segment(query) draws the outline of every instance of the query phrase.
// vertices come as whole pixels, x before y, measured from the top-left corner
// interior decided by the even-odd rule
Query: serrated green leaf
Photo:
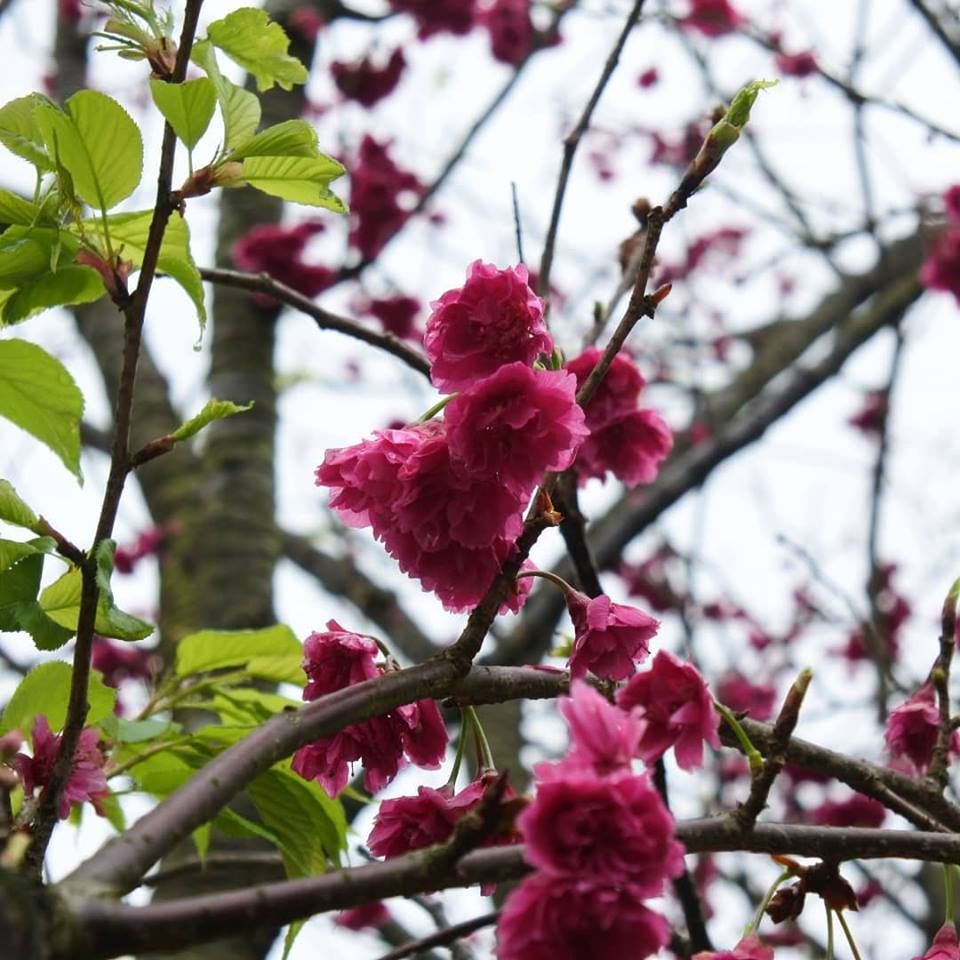
[[[76,568],[69,571],[42,591],[38,600],[40,607],[53,621],[75,632],[79,615],[82,586],[82,572]],[[95,625],[95,631],[103,636],[124,640],[141,640],[153,634],[154,626],[118,609],[101,592]]]
[[[106,291],[101,275],[94,269],[79,264],[60,268],[56,273],[49,273],[21,283],[17,290],[3,300],[0,309],[0,326],[11,326],[48,309],[59,306],[69,306],[94,302],[102,297]]]
[[[31,730],[35,716],[45,714],[52,731],[61,731],[65,721],[72,674],[72,667],[64,661],[51,661],[37,666],[25,676],[10,698],[0,718],[0,734],[16,728],[25,733]],[[87,700],[89,705],[87,725],[96,725],[99,721],[113,713],[117,691],[105,685],[99,672],[91,671]]]
[[[262,110],[259,99],[252,93],[224,78],[220,72],[214,47],[209,41],[201,41],[194,45],[191,59],[207,72],[208,77],[214,85],[220,106],[224,129],[224,152],[240,147],[254,135],[260,123]]]
[[[51,537],[40,537],[25,542],[0,539],[0,572],[4,571],[26,557],[37,554],[50,554],[56,551],[56,543]]]
[[[79,429],[84,407],[83,395],[66,369],[60,362],[36,344],[21,340],[2,340],[0,344],[0,414],[48,446],[77,478],[82,480],[80,465],[81,446]],[[50,277],[51,286],[65,274],[65,269]]]
[[[242,173],[237,182],[247,184],[270,195],[294,202],[326,208],[338,213],[348,213],[347,205],[328,188],[329,183],[346,172],[340,163],[330,158],[282,157],[253,156],[243,161]]]
[[[183,441],[195,435],[211,422],[221,419],[227,418],[252,409],[253,402],[241,405],[228,401],[213,400],[207,402],[201,412],[180,426],[172,435],[178,441]]]
[[[249,139],[238,149],[230,153],[225,162],[235,161],[254,156],[290,156],[316,158],[324,156],[319,153],[317,135],[312,126],[303,120],[290,120],[269,127]]]
[[[0,631],[11,632],[22,629],[20,622],[20,616],[23,609],[31,604],[35,603],[40,586],[43,566],[43,555],[34,554],[23,558],[0,573]]]
[[[294,84],[304,84],[309,76],[307,69],[298,59],[288,54],[289,39],[281,26],[271,20],[264,11],[256,8],[241,8],[210,24],[207,31],[209,40],[254,77],[261,92],[271,89],[276,84],[289,91]]]
[[[28,529],[38,534],[42,534],[39,518],[25,502],[20,498],[15,489],[7,480],[0,479],[0,519],[20,527]]]
[[[39,94],[31,94],[8,102],[0,108],[0,142],[11,152],[34,165],[42,173],[52,171],[55,167],[47,153],[43,135],[34,116],[34,111],[38,105],[49,105],[53,102]]]
[[[42,207],[17,195],[5,189],[0,189],[0,223],[30,226],[47,220]]]
[[[0,288],[16,288],[26,281],[43,276],[49,276],[51,272],[70,262],[79,248],[79,240],[68,233],[45,227],[26,228],[15,224],[0,235]]]
[[[47,651],[53,651],[59,649],[74,635],[75,631],[59,624],[51,618],[40,606],[38,602],[32,602],[23,605],[17,613],[19,628],[29,633],[38,650]]]
[[[168,276],[180,285],[191,299],[197,311],[201,327],[206,323],[205,299],[202,279],[191,254],[189,228],[183,217],[173,217],[167,224],[158,259],[158,274]],[[114,246],[122,249],[121,257],[132,262],[135,268],[142,266],[153,211],[140,211],[114,215],[107,217],[107,224]],[[94,232],[103,240],[103,227],[98,219],[91,219],[81,222],[82,229]]]
[[[109,96],[94,90],[82,90],[66,101],[67,112],[46,104],[35,108],[34,116],[43,136],[49,153],[69,174],[72,181],[72,191],[87,204],[99,210],[109,210],[132,193],[140,182],[143,166],[143,145],[138,127],[123,107]]]
[[[175,669],[179,677],[244,665],[250,675],[270,680],[303,683],[304,677],[301,666],[303,651],[301,644],[290,628],[282,624],[259,630],[233,631],[201,631],[183,638],[178,644]]]
[[[207,78],[199,78],[181,83],[171,83],[152,77],[150,83],[152,96],[155,104],[181,141],[192,151],[207,129],[215,111],[217,95],[213,82]]]

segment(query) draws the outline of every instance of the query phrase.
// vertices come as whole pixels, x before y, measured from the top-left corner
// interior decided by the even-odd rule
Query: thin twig
[[[400,960],[424,950],[437,946],[450,946],[454,942],[478,930],[496,923],[500,916],[500,911],[494,911],[447,927],[434,933],[406,943],[387,953],[380,956],[377,960]]]
[[[541,259],[538,280],[538,293],[545,298],[549,295],[551,271],[563,202],[575,154],[581,140],[588,128],[594,111],[616,67],[628,37],[640,18],[646,0],[636,0],[613,47],[608,56],[597,82],[577,123],[563,140],[563,155],[555,192],[551,215]]]
[[[368,329],[355,321],[326,310],[304,295],[264,273],[255,274],[221,268],[200,268],[201,278],[210,282],[267,295],[304,313],[315,320],[319,329],[339,332],[376,347],[396,357],[418,372],[429,377],[429,363],[421,353],[389,333],[381,333]]]

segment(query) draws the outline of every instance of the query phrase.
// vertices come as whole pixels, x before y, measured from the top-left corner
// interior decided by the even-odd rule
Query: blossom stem
[[[824,900],[827,922],[827,937],[826,956],[827,960],[833,960],[834,956],[834,935],[833,912],[828,904]]]
[[[444,397],[425,411],[415,422],[415,424],[422,424],[428,422],[444,409],[446,405],[450,403],[458,394],[454,393]]]
[[[465,752],[469,722],[466,715],[466,709],[461,707],[461,722],[456,753],[452,770],[446,785],[455,791],[456,782],[458,778]]]
[[[574,590],[567,582],[557,575],[549,571],[537,570],[526,570],[518,573],[514,579],[518,580],[525,577],[539,577],[547,580],[558,586],[567,596]]]
[[[837,911],[836,915],[839,921],[851,950],[854,960],[862,960],[861,956],[851,930],[842,911]]]
[[[945,897],[945,924],[952,924],[954,919],[954,898],[955,894],[954,889],[953,865],[945,863],[943,864]]]
[[[473,730],[478,754],[478,765],[482,771],[491,770],[497,770],[490,746],[481,722],[475,708],[469,705],[463,708],[464,716]]]
[[[736,736],[747,759],[752,774],[758,773],[763,767],[763,757],[750,740],[748,736],[736,717],[728,707],[715,701],[714,705],[716,710],[720,713],[724,720]]]
[[[794,875],[793,870],[787,869],[780,874],[768,888],[756,911],[752,920],[745,929],[743,934],[743,938],[747,937],[758,930],[763,918],[765,912],[773,896],[783,883]]]

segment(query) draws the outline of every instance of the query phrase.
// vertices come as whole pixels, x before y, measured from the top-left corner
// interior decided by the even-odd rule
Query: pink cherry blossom
[[[582,438],[588,434],[583,412],[575,402],[576,377],[564,371],[535,371],[520,361],[506,365],[457,396],[446,406],[444,414],[451,453],[462,465],[464,471],[473,476],[495,479],[525,498],[547,470],[559,471],[571,466]]]
[[[567,604],[575,630],[575,643],[569,662],[571,677],[582,677],[588,670],[605,679],[623,680],[633,675],[636,663],[644,659],[649,653],[649,641],[658,631],[659,621],[635,608],[614,602],[606,595],[590,598],[576,590],[567,594]]]
[[[232,254],[234,262],[239,269],[254,273],[267,273],[274,279],[310,298],[315,297],[333,283],[336,278],[335,272],[326,266],[308,263],[303,259],[306,247],[311,237],[325,229],[322,221],[308,221],[295,226],[284,226],[276,224],[261,224],[254,226],[234,243]],[[277,302],[267,294],[256,294],[255,299],[262,306],[269,308]]]
[[[571,696],[559,698],[559,708],[568,725],[571,739],[571,749],[564,763],[585,765],[601,776],[628,770],[636,753],[642,727],[630,713],[614,705],[583,680],[575,680],[571,685]]]
[[[692,664],[682,661],[667,651],[660,650],[654,657],[650,669],[633,677],[618,695],[618,703],[622,708],[635,710],[641,722],[642,731],[639,744],[639,755],[648,763],[656,762],[672,745],[679,766],[687,771],[702,766],[704,741],[719,749],[719,716],[713,705],[713,699],[703,678]]]
[[[744,21],[744,17],[732,7],[728,0],[691,0],[689,13],[680,19],[680,25],[687,30],[694,30],[708,37],[717,37],[735,31]]]
[[[807,50],[791,54],[781,52],[776,54],[775,61],[778,70],[786,76],[802,78],[816,74],[820,68],[813,51]]]
[[[944,204],[946,213],[949,219],[955,223],[960,223],[960,184],[956,184],[947,189],[944,195]]]
[[[576,877],[535,874],[525,879],[508,897],[499,922],[497,956],[503,960],[641,960],[658,952],[669,940],[669,926],[664,918],[642,905],[636,891],[628,885],[601,885]]]
[[[706,951],[697,953],[692,960],[773,960],[774,952],[772,948],[762,944],[756,936],[747,936],[740,940],[732,950],[726,951]]]
[[[922,957],[915,958],[915,960],[960,960],[960,944],[958,944],[958,935],[954,923],[945,923],[934,937],[932,945]]]
[[[951,226],[946,229],[934,240],[929,249],[927,258],[920,270],[920,282],[928,289],[952,293],[960,305],[960,226]]]
[[[447,32],[457,35],[464,35],[472,29],[474,22],[476,0],[389,0],[390,5],[394,10],[410,13],[418,25],[418,35],[420,39],[426,39],[435,34]]]
[[[891,758],[909,773],[920,776],[926,773],[931,761],[938,735],[939,715],[933,683],[928,681],[911,697],[890,712],[886,722],[885,740]],[[960,753],[960,732],[956,731],[951,735],[951,752]]]
[[[776,701],[776,688],[768,683],[754,683],[738,672],[728,672],[715,685],[718,700],[734,711],[746,713],[753,719],[764,721],[772,718]]]
[[[334,619],[327,622],[327,631],[311,634],[304,643],[305,658],[302,666],[309,679],[302,695],[304,700],[311,701],[340,689],[378,676],[380,672],[374,662],[380,650],[373,638],[347,631]]]
[[[553,351],[553,342],[543,321],[543,302],[528,285],[528,272],[524,265],[503,269],[476,260],[469,268],[464,287],[448,291],[431,304],[432,312],[427,322],[424,344],[432,365],[431,377],[436,387],[448,392],[465,389],[505,364],[518,361],[531,366],[539,355]]]
[[[445,723],[436,700],[426,699],[400,706],[394,712],[401,730],[404,753],[413,764],[424,769],[437,769],[444,759],[449,738]]]
[[[333,920],[336,925],[349,930],[375,929],[391,921],[392,917],[389,911],[382,901],[376,901],[342,911]]]
[[[362,58],[359,62],[351,63],[333,60],[330,65],[331,76],[338,90],[347,98],[369,108],[394,91],[407,64],[402,49],[398,47],[391,54],[382,67],[375,66],[368,57]]]
[[[636,409],[639,397],[645,385],[645,380],[630,355],[622,351],[615,355],[607,372],[586,408],[586,423],[591,429],[602,426],[619,417]],[[576,376],[578,389],[582,386],[600,359],[602,351],[595,347],[589,347],[582,354],[566,363],[565,368]]]
[[[659,896],[666,880],[682,871],[683,847],[674,840],[674,821],[648,777],[623,772],[603,777],[584,767],[563,762],[552,766],[542,765],[536,770],[541,779],[533,802],[519,815],[518,824],[525,840],[525,859],[542,871],[556,875],[572,875],[604,884],[629,884],[638,896]]]
[[[71,806],[90,801],[99,815],[105,815],[102,801],[109,793],[104,770],[105,758],[99,747],[100,733],[95,727],[87,727],[81,732],[73,758],[68,778],[59,800],[58,815],[60,819],[68,818]],[[35,719],[32,736],[33,757],[18,754],[12,758],[11,763],[17,771],[23,783],[25,796],[31,796],[36,788],[47,788],[60,747],[62,735],[53,735],[45,715],[39,714]]]
[[[530,15],[531,0],[495,0],[480,14],[479,21],[490,33],[491,49],[494,59],[506,64],[517,65],[530,53],[535,39],[534,27]]]
[[[860,793],[852,793],[847,799],[839,801],[826,801],[810,812],[810,820],[814,823],[826,826],[843,827],[863,827],[878,828],[882,826],[886,818],[887,809],[883,804]]]

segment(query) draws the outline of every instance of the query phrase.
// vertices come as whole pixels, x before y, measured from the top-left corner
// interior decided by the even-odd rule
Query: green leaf
[[[143,145],[138,127],[121,105],[105,94],[92,90],[82,90],[66,101],[67,113],[47,104],[36,106],[34,115],[50,154],[71,176],[73,193],[89,205],[103,211],[109,210],[132,193],[140,182],[143,166]]]
[[[208,39],[238,64],[254,76],[261,92],[271,89],[275,83],[289,91],[294,84],[305,84],[309,75],[305,66],[297,59],[287,53],[290,40],[280,25],[271,21],[263,10],[252,8],[242,8],[231,13],[223,19],[211,23],[208,28]]]
[[[290,120],[269,127],[249,139],[239,148],[230,153],[224,162],[235,161],[254,156],[293,156],[315,158],[323,156],[319,153],[317,135],[312,126],[303,120]]]
[[[64,366],[39,346],[23,340],[2,340],[0,344],[0,414],[48,446],[77,478],[81,481],[80,458],[81,445],[79,429],[84,407],[83,395]],[[63,269],[49,279],[52,286],[68,272]]]
[[[4,571],[26,557],[37,554],[53,554],[56,549],[56,542],[51,537],[40,537],[25,542],[0,539],[0,572]]]
[[[284,681],[302,684],[304,680],[301,664],[303,657],[303,648],[291,629],[283,624],[258,630],[236,631],[201,631],[183,638],[177,646],[176,673],[180,677],[244,665],[250,675],[279,682]]]
[[[224,150],[229,151],[242,145],[254,135],[261,121],[261,106],[258,98],[252,93],[224,78],[220,72],[214,47],[209,41],[202,41],[194,45],[192,57],[195,63],[207,72],[209,78],[214,85],[220,106],[224,129]]]
[[[152,96],[155,104],[181,141],[192,151],[207,129],[214,113],[217,101],[217,93],[212,81],[206,77],[179,83],[171,83],[152,77],[150,83]]]
[[[194,304],[202,328],[206,322],[205,298],[203,284],[190,250],[190,237],[188,225],[182,217],[176,216],[168,221],[158,259],[158,274],[169,276],[183,288]],[[133,263],[134,267],[141,267],[145,252],[153,211],[141,211],[114,215],[107,218],[107,225],[114,245],[122,248],[121,256]],[[98,219],[82,221],[82,229],[95,231],[103,240],[103,227]]]
[[[11,101],[0,107],[0,141],[8,150],[31,163],[42,173],[54,171],[54,165],[47,153],[43,134],[33,114],[38,105],[52,105],[52,101],[40,94],[31,94]]]
[[[40,714],[45,715],[53,732],[61,730],[65,722],[67,706],[69,700],[72,669],[70,665],[62,661],[52,661],[38,665],[26,675],[12,695],[0,719],[0,734],[16,728],[25,733],[32,729],[34,718]],[[107,716],[112,715],[116,699],[116,690],[105,685],[99,672],[91,671],[87,700],[89,705],[87,724],[94,725]]]
[[[13,325],[53,307],[75,305],[94,302],[102,297],[106,291],[102,278],[96,270],[81,264],[60,268],[56,273],[48,273],[20,284],[17,290],[3,300],[0,309],[0,327]]]
[[[254,406],[253,402],[242,405],[227,401],[213,400],[207,402],[201,412],[180,426],[172,435],[178,441],[183,441],[193,436],[210,423],[216,420],[227,418],[243,412],[249,411]]]
[[[100,726],[103,732],[112,739],[124,744],[136,744],[158,739],[169,733],[178,733],[181,729],[180,725],[168,720],[151,719],[136,721],[114,715],[104,719]]]
[[[17,225],[9,228],[0,235],[0,288],[14,289],[19,287],[26,281],[40,277],[47,278],[51,273],[72,260],[79,247],[79,240],[70,234],[49,228],[27,228]]]
[[[0,479],[0,519],[20,527],[28,529],[39,534],[43,533],[39,518],[19,496],[14,488],[8,481]]]
[[[119,833],[123,833],[126,828],[126,822],[124,813],[117,796],[109,793],[99,799],[100,805],[104,812],[104,816],[113,828]],[[82,810],[82,807],[76,807],[75,810]]]
[[[300,708],[302,703],[280,695],[247,687],[218,687],[209,702],[209,706],[218,716],[223,724],[257,727],[281,711]]]
[[[11,632],[22,629],[20,622],[20,616],[23,609],[35,603],[41,580],[44,556],[37,554],[23,558],[0,573],[0,631]]]
[[[10,191],[0,188],[0,223],[30,226],[47,220],[42,207],[25,199]]]
[[[242,174],[237,182],[245,183],[267,194],[294,202],[326,208],[339,213],[347,213],[347,205],[328,188],[330,182],[342,175],[345,171],[342,165],[329,157],[309,158],[305,157],[253,156],[243,161]]]
[[[61,648],[76,632],[59,624],[47,615],[38,602],[34,601],[23,605],[18,612],[19,627],[30,634],[37,649],[44,651],[51,651]]]
[[[336,864],[345,845],[347,826],[341,805],[327,796],[317,784],[303,779],[283,763],[270,769],[250,783],[248,792],[264,824],[277,835],[288,876],[304,876],[324,872],[331,861]]]
[[[44,589],[39,596],[39,606],[52,620],[75,633],[79,615],[82,586],[82,576],[79,568],[74,568]],[[104,636],[125,640],[141,640],[153,634],[154,627],[146,622],[121,611],[112,604],[112,596],[106,595],[101,589],[95,625],[96,632]],[[102,577],[98,571],[98,583]]]

